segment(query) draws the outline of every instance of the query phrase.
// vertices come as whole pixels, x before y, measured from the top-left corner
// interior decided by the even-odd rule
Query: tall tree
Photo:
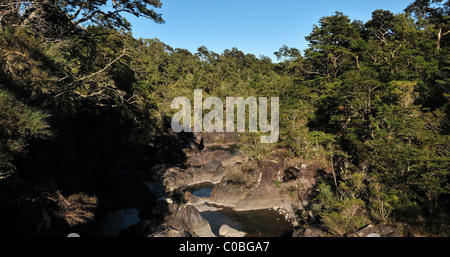
[[[336,12],[336,15],[321,18],[319,22],[320,25],[314,27],[312,33],[305,38],[309,41],[309,47],[305,52],[305,56],[310,58],[316,71],[320,74],[326,76],[329,82],[332,79],[336,78],[344,72],[346,68],[355,64],[358,66],[358,56],[354,52],[355,48],[357,48],[360,38],[357,27],[352,23],[350,21],[349,17],[340,12]],[[355,59],[355,63],[351,61]]]

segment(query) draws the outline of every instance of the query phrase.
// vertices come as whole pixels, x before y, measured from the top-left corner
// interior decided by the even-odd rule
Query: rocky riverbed
[[[308,203],[307,199],[315,184],[315,177],[318,168],[301,160],[287,161],[282,153],[274,153],[269,159],[258,163],[250,161],[248,157],[240,151],[235,142],[224,142],[218,143],[205,140],[205,149],[198,151],[192,149],[186,152],[188,159],[184,167],[158,167],[153,173],[153,179],[159,180],[165,189],[165,193],[160,196],[155,206],[147,206],[141,214],[143,221],[133,228],[148,236],[221,236],[220,231],[223,225],[222,234],[232,235],[269,236],[282,236],[291,235],[294,227],[299,225],[298,221],[306,214],[305,207]],[[269,228],[261,231],[244,231],[253,230],[252,227],[268,227],[276,223],[280,229]],[[160,228],[155,227],[157,222],[148,222],[158,216]],[[227,226],[240,232],[223,232],[231,230]],[[245,219],[253,221],[251,226]],[[259,222],[262,224],[254,224],[254,221]],[[225,219],[222,225],[220,219]],[[277,231],[272,234],[268,231]]]
[[[312,218],[310,200],[315,189],[317,177],[322,176],[319,166],[297,159],[287,159],[282,152],[275,152],[262,161],[256,162],[252,161],[237,147],[236,142],[216,142],[206,140],[205,149],[196,152],[195,145],[186,151],[187,161],[184,165],[156,166],[149,173],[137,172],[118,172],[114,180],[120,181],[121,189],[110,197],[118,210],[108,213],[102,221],[104,236],[188,237],[208,237],[223,236],[227,237],[260,236],[278,237],[283,236],[319,237],[328,235],[326,229],[318,225],[304,225]],[[409,235],[408,228],[400,224],[380,224],[376,226],[370,225],[356,232],[345,236],[400,236]]]

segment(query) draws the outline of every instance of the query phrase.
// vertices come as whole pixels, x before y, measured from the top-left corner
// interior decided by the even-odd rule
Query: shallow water
[[[198,197],[205,197],[207,198],[211,197],[211,193],[214,186],[214,184],[210,183],[204,183],[200,184],[188,187],[187,191],[191,192],[192,194]]]
[[[219,211],[205,212],[201,213],[204,218],[210,223],[212,231],[216,236],[219,236],[219,230],[221,226],[225,224],[238,230],[246,232],[248,237],[288,237],[292,235],[293,230],[289,222],[286,221],[283,216],[272,210],[261,210],[238,212],[234,211],[230,208],[222,208],[224,209]]]
[[[290,223],[280,214],[273,210],[260,210],[239,212],[235,211],[230,208],[223,207],[221,211],[214,211],[202,212],[201,215],[210,223],[212,231],[216,236],[219,236],[219,230],[221,226],[225,224],[240,231],[243,231],[247,233],[246,237],[289,237],[292,235],[293,229]],[[186,190],[198,197],[202,197],[207,198],[211,197],[211,193],[214,186],[212,183],[204,183],[188,187]],[[221,206],[214,206],[218,207],[222,208]]]

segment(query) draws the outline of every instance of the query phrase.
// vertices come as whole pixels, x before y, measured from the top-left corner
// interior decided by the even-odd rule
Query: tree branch
[[[81,4],[77,11],[72,15],[70,17],[71,20],[75,19],[80,13],[82,9],[86,6],[86,2],[82,4]]]
[[[101,73],[107,69],[113,64],[119,60],[125,55],[127,50],[126,51],[125,43],[124,41],[124,47],[123,51],[116,59],[109,63],[102,69],[90,75],[82,77],[76,81],[80,81],[88,79],[93,77]]]
[[[390,52],[390,53],[393,59],[394,57],[395,59],[395,54],[403,45],[404,44],[400,44],[393,52]]]
[[[442,34],[442,37],[448,35],[446,34],[450,34],[450,30]]]

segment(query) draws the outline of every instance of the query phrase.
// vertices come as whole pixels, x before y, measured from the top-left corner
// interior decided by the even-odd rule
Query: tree
[[[202,62],[209,62],[210,60],[210,53],[207,48],[208,47],[202,46],[197,49],[196,57],[197,56],[198,56]]]
[[[160,0],[138,0],[134,1],[126,0],[114,0],[110,1],[104,0],[55,0],[5,0],[0,5],[0,29],[10,25],[22,27],[30,27],[38,33],[44,34],[53,38],[58,38],[68,33],[72,33],[78,30],[86,31],[86,25],[96,25],[108,28],[131,30],[131,26],[122,15],[124,13],[129,13],[139,17],[143,17],[159,23],[165,22],[160,15],[150,7],[159,8],[162,6]]]
[[[371,34],[373,34],[380,42],[380,44],[386,44],[389,36],[393,34],[392,28],[394,19],[394,15],[389,11],[383,10],[377,10],[372,13],[372,18],[368,23],[367,21],[366,26]]]
[[[419,26],[425,27],[431,25],[437,32],[437,37],[436,48],[439,50],[441,47],[441,42],[444,37],[450,34],[450,1],[440,0],[416,0],[405,9],[405,12],[413,14],[418,22]]]
[[[274,55],[277,57],[278,61],[283,61],[281,62],[287,61],[291,61],[302,56],[299,50],[295,48],[291,48],[285,45],[283,47],[278,50],[280,51],[274,52]]]
[[[321,18],[319,22],[320,26],[315,26],[311,34],[305,38],[309,41],[309,48],[305,51],[305,55],[309,60],[317,73],[321,76],[326,76],[328,82],[336,78],[352,66],[359,66],[358,60],[359,56],[355,53],[355,49],[358,48],[360,37],[358,28],[355,23],[351,23],[349,17],[340,12],[336,12],[336,15]],[[351,62],[353,58],[356,62]]]

